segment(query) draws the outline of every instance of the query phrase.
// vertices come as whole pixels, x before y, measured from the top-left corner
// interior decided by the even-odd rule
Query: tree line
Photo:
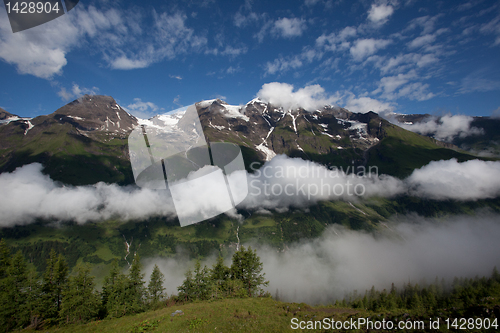
[[[139,256],[135,255],[127,273],[123,273],[117,261],[113,262],[110,273],[105,277],[101,292],[96,289],[94,276],[91,275],[89,265],[77,264],[70,276],[69,267],[64,257],[52,250],[46,265],[45,271],[40,275],[32,265],[28,264],[21,251],[12,254],[4,240],[0,240],[0,325],[0,333],[28,327],[37,328],[66,323],[83,323],[98,319],[119,317],[162,307],[167,299],[164,286],[164,275],[156,264],[153,269],[147,287],[145,283]],[[188,270],[183,284],[178,287],[178,296],[171,296],[170,301],[181,302],[228,297],[249,297],[263,294],[262,286],[268,285],[262,272],[262,264],[255,250],[242,248],[233,255],[231,267],[225,266],[221,256],[210,269],[196,261],[194,272]]]
[[[336,305],[369,310],[374,312],[399,309],[412,310],[419,312],[432,313],[440,309],[452,309],[458,313],[474,310],[478,305],[483,304],[494,299],[492,296],[500,295],[500,274],[495,266],[490,277],[460,278],[455,277],[451,285],[447,284],[444,279],[438,280],[437,277],[433,283],[422,285],[409,283],[398,289],[393,283],[390,290],[383,289],[382,291],[377,290],[373,287],[362,295],[355,292],[348,295],[341,302],[337,301]]]

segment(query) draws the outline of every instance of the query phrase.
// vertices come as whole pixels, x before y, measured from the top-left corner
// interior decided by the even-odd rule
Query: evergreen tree
[[[199,260],[197,260],[195,264],[193,283],[195,296],[196,299],[205,300],[209,298],[211,287],[211,282],[209,278],[209,273],[207,267],[205,266],[202,268]]]
[[[11,310],[11,320],[14,324],[13,328],[21,328],[27,325],[30,320],[30,315],[29,310],[27,307],[27,268],[26,263],[21,251],[18,251],[12,259],[10,266],[7,270],[8,277],[7,279],[9,288],[8,292],[9,298],[9,307]]]
[[[105,310],[104,312],[107,316],[114,317],[120,317],[126,314],[129,310],[127,295],[126,293],[127,287],[130,283],[128,277],[121,273],[117,261],[113,261],[109,275],[105,277],[102,292],[102,303]]]
[[[179,293],[178,292],[178,297],[180,300],[189,301],[194,299],[195,297],[194,289],[193,274],[191,270],[187,270],[185,274],[185,280],[184,280],[182,285],[177,288]]]
[[[5,305],[0,307],[0,326],[6,330],[12,327],[11,317],[13,308],[11,306],[4,306],[10,304],[10,298],[11,280],[10,282],[8,271],[10,267],[11,259],[10,251],[6,244],[3,238],[0,242],[0,304]]]
[[[152,272],[150,277],[150,281],[148,287],[149,296],[152,306],[156,306],[162,299],[165,288],[163,286],[164,278],[164,274],[160,271],[159,267],[155,264]]]
[[[67,286],[68,266],[62,255],[57,256],[53,248],[47,261],[47,267],[43,276],[42,289],[42,316],[50,323],[53,319],[57,318],[61,307],[62,297],[63,292]]]
[[[137,313],[143,311],[145,305],[144,300],[145,296],[144,275],[141,271],[142,267],[140,263],[140,258],[138,254],[135,254],[129,273],[128,277],[129,283],[126,294],[127,294],[127,301],[129,304],[129,311],[133,313]]]
[[[79,265],[76,267],[77,275],[69,277],[68,288],[63,293],[63,299],[60,316],[67,323],[84,322],[96,317],[98,313],[101,302],[98,295],[94,289],[94,277],[90,275],[90,268],[87,266]]]
[[[265,273],[261,273],[263,268],[260,259],[257,255],[256,251],[250,248],[246,249],[242,246],[241,249],[234,254],[232,260],[232,264],[230,268],[230,273],[231,279],[241,280],[245,289],[246,288],[248,296],[254,296],[263,292],[261,286],[267,286],[269,282],[265,280]]]
[[[225,266],[222,256],[219,256],[216,262],[210,271],[210,279],[213,286],[212,291],[212,297],[216,298],[223,297],[227,292],[227,283],[229,279],[230,274],[229,267]]]
[[[35,268],[32,266],[27,269],[26,294],[26,307],[29,312],[30,318],[30,326],[37,329],[39,324],[41,324],[42,305],[41,302],[41,284],[39,279],[39,275]]]

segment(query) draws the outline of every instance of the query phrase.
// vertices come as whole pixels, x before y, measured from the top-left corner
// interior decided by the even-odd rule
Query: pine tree
[[[41,284],[39,279],[39,275],[35,268],[33,266],[29,267],[27,272],[26,301],[26,307],[29,312],[30,316],[30,326],[37,330],[39,324],[41,324],[42,305],[41,302]]]
[[[141,271],[142,267],[140,263],[140,259],[138,254],[135,254],[128,276],[129,284],[126,292],[129,305],[129,311],[133,313],[137,313],[144,310],[145,287],[144,285],[145,281],[143,279],[144,275]]]
[[[50,253],[50,257],[47,261],[47,267],[43,276],[42,291],[42,316],[50,323],[53,319],[57,318],[61,307],[62,298],[62,294],[67,285],[68,266],[62,255],[56,256],[56,253],[53,248]]]
[[[250,246],[247,250],[242,246],[241,249],[234,254],[232,260],[232,264],[230,268],[230,273],[231,279],[234,279],[242,281],[244,287],[247,291],[248,296],[254,296],[263,292],[261,286],[266,286],[270,283],[265,280],[265,273],[261,273],[263,266],[255,250],[252,250]]]
[[[121,273],[117,261],[115,260],[112,265],[109,275],[105,277],[103,286],[102,291],[102,303],[105,310],[105,314],[111,317],[120,317],[127,313],[126,297],[125,293],[128,283],[128,279],[125,275]]]
[[[94,277],[90,275],[90,268],[87,266],[79,265],[76,267],[77,275],[69,277],[68,288],[63,293],[63,299],[60,316],[67,323],[84,322],[96,317],[99,311],[100,303],[101,301],[98,295],[94,289]]]
[[[19,250],[12,259],[11,264],[7,271],[8,275],[9,293],[9,304],[12,310],[11,320],[15,323],[14,328],[21,328],[29,324],[30,318],[30,314],[26,304],[27,298],[26,290],[27,288],[27,268],[25,259]]]
[[[157,305],[162,299],[165,288],[163,286],[164,278],[164,274],[160,271],[159,267],[155,264],[152,272],[150,277],[150,281],[148,285],[148,289],[150,301],[153,306],[157,306]]]
[[[7,330],[12,327],[12,322],[11,318],[13,310],[11,306],[5,306],[6,305],[10,304],[10,298],[11,282],[9,278],[8,271],[10,267],[11,259],[10,250],[7,246],[3,238],[0,242],[0,304],[5,305],[0,307],[0,326]]]
[[[197,260],[195,264],[193,283],[194,287],[195,297],[196,299],[205,300],[209,298],[211,287],[211,282],[209,278],[208,268],[205,266],[202,268],[199,260]]]
[[[213,285],[213,290],[212,294],[215,294],[212,296],[216,298],[223,297],[227,292],[227,282],[229,279],[230,274],[229,269],[224,263],[222,256],[219,256],[216,262],[210,271],[210,279]]]
[[[195,298],[194,289],[193,274],[191,270],[187,270],[185,274],[185,280],[184,280],[182,285],[177,288],[179,293],[178,292],[178,297],[180,300],[189,301],[194,299]]]

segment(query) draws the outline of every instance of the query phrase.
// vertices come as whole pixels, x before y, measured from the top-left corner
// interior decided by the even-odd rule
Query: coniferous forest
[[[242,248],[233,255],[231,267],[225,266],[221,256],[212,268],[202,267],[198,260],[193,271],[187,271],[182,285],[178,287],[178,295],[167,298],[163,284],[164,276],[156,264],[146,286],[139,256],[135,255],[126,275],[116,261],[104,281],[101,292],[97,290],[94,281],[94,277],[90,275],[90,267],[79,263],[70,276],[68,265],[64,257],[52,250],[43,274],[39,275],[33,266],[28,263],[20,251],[13,254],[2,239],[0,245],[0,301],[2,305],[0,315],[0,332],[6,332],[27,327],[37,328],[76,323],[83,323],[99,319],[120,317],[162,307],[169,303],[181,303],[196,300],[209,300],[233,297],[256,297],[265,295],[262,287],[267,285],[262,270],[262,264],[255,250]]]
[[[164,276],[156,264],[146,285],[139,258],[137,254],[125,274],[116,261],[105,279],[101,291],[97,290],[89,267],[79,263],[70,274],[67,262],[63,256],[52,250],[43,274],[38,274],[34,267],[27,262],[20,251],[13,254],[2,239],[0,245],[0,324],[1,332],[8,332],[25,328],[39,329],[116,318],[194,301],[211,301],[231,298],[272,297],[261,288],[269,285],[262,270],[262,264],[255,250],[243,247],[233,254],[231,267],[226,266],[220,256],[212,267],[203,266],[197,260],[193,270],[186,271],[184,282],[179,286],[177,295],[165,295]],[[393,284],[390,290],[377,290],[373,287],[363,293],[352,292],[343,299],[332,302],[332,307],[379,313],[401,313],[401,309],[407,311],[418,318],[447,316],[452,317],[490,318],[492,325],[497,325],[497,319],[500,315],[500,307],[494,302],[500,295],[500,274],[495,267],[491,276],[471,279],[455,278],[451,284],[437,278],[433,283],[422,285],[408,283],[399,289]],[[280,302],[279,289],[273,299]]]

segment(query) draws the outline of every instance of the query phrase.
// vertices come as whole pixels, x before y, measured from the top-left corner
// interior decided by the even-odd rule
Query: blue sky
[[[59,18],[37,27],[13,34],[7,19],[5,7],[0,9],[0,106],[12,113],[29,117],[50,113],[84,93],[95,93],[113,96],[121,105],[142,116],[165,112],[206,99],[219,97],[231,104],[242,104],[263,93],[265,83],[278,82],[268,94],[297,94],[313,100],[339,105],[357,112],[390,110],[403,113],[489,115],[500,108],[500,2],[487,0],[457,1],[379,0],[353,1],[311,0],[271,2],[257,1],[156,1],[82,0],[73,10]]]

